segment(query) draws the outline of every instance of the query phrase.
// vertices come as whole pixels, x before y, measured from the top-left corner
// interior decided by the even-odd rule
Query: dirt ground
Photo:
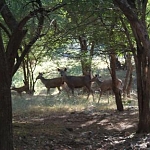
[[[150,134],[136,134],[137,125],[138,119],[138,112],[136,108],[129,108],[123,111],[124,112],[119,112],[115,110],[101,110],[97,111],[94,107],[91,106],[85,110],[79,112],[77,111],[52,113],[48,115],[44,115],[36,116],[35,114],[31,114],[27,118],[26,115],[22,116],[15,114],[14,115],[13,125],[14,129],[14,144],[15,150],[128,150],[150,149]]]

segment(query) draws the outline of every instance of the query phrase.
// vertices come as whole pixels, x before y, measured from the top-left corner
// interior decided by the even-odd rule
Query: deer
[[[91,80],[91,82],[96,82],[99,87],[100,90],[100,94],[98,102],[99,103],[101,97],[104,92],[112,90],[112,79],[108,79],[101,81],[99,76],[96,74]],[[122,80],[118,78],[116,80],[116,87],[121,90]],[[109,101],[108,102],[109,104]]]
[[[40,79],[43,84],[44,84],[47,89],[47,96],[50,92],[50,88],[56,88],[56,86],[59,91],[60,94],[61,90],[60,87],[62,86],[64,82],[63,83],[62,77],[55,78],[49,79],[47,79],[43,77],[43,73],[39,73],[39,74],[36,78],[36,80]]]
[[[79,88],[86,87],[88,89],[88,93],[87,100],[88,100],[90,94],[92,94],[93,98],[93,102],[94,101],[94,97],[93,92],[91,88],[91,79],[90,75],[76,76],[69,76],[66,74],[67,68],[61,69],[58,68],[58,71],[62,77],[63,80],[67,85],[72,92],[73,97],[74,95],[74,89]]]
[[[21,97],[22,93],[22,92],[26,91],[24,92],[29,93],[29,85],[28,81],[24,81],[23,79],[24,85],[25,86],[17,87],[12,87],[11,90],[13,90],[17,92]]]

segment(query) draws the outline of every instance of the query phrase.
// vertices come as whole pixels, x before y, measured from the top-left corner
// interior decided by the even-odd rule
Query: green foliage
[[[13,14],[17,20],[23,19],[21,18],[28,14],[29,10],[32,10],[31,5],[29,8],[29,4],[27,7],[26,4],[30,1],[28,0],[16,0],[14,1],[6,0],[6,2],[9,8],[13,13]]]
[[[121,27],[121,23],[119,18],[121,15],[121,13],[116,12],[113,5],[110,1],[105,2],[97,0],[95,1],[89,0],[85,1],[81,1],[63,0],[62,2],[67,4],[65,7],[49,14],[45,17],[47,18],[44,23],[44,27],[42,33],[42,34],[46,34],[38,40],[33,46],[31,51],[39,62],[39,63],[48,59],[54,59],[58,57],[66,55],[70,55],[70,57],[80,57],[80,53],[76,50],[72,49],[68,46],[71,43],[78,43],[77,39],[80,35],[84,35],[89,43],[88,47],[93,40],[95,43],[94,55],[100,55],[103,53],[109,53],[110,50],[113,49],[119,52],[125,50],[123,49],[128,49],[127,46],[128,41],[126,40],[125,34],[122,34],[124,29]],[[12,10],[15,14],[18,19],[24,16],[31,10],[36,8],[31,1],[28,0],[24,1],[17,1],[13,2],[7,1]],[[34,33],[38,19],[34,18],[27,23],[28,29],[28,33],[24,41],[24,44],[28,43]],[[44,8],[50,8],[61,2],[60,0],[55,1],[51,1],[43,0],[42,3]],[[127,26],[129,24],[126,22]]]
[[[16,73],[14,77],[12,79],[12,86],[18,87],[23,86],[23,82],[24,78],[23,80],[23,74],[21,69],[19,69]]]
[[[31,51],[31,55],[29,52],[29,56],[32,60],[37,59],[39,64],[48,60],[59,59],[62,57],[69,58],[80,59],[80,53],[79,48],[74,45],[79,45],[78,40],[78,36],[82,35],[86,37],[89,44],[88,50],[92,41],[95,41],[94,55],[99,56],[106,55],[113,51],[114,51],[119,55],[127,51],[130,51],[129,42],[125,33],[127,29],[129,33],[130,39],[134,45],[135,42],[128,22],[122,14],[114,5],[111,0],[106,1],[100,0],[75,0],[77,1],[71,0],[67,0],[59,1],[61,0],[53,1],[43,0],[42,3],[44,8],[51,8],[56,5],[62,2],[68,4],[62,8],[50,13],[46,15],[46,19],[44,23],[42,32],[43,36],[33,45]],[[32,10],[36,8],[30,0],[12,1],[7,0],[8,5],[15,15],[18,20],[29,13]],[[27,24],[28,29],[28,33],[23,43],[22,47],[27,44],[34,33],[38,20],[34,16],[34,18],[30,20]],[[126,29],[122,25],[121,18],[126,26]],[[149,20],[149,12],[146,19]],[[149,3],[148,6],[147,12],[149,9]],[[57,66],[60,65],[58,61]]]

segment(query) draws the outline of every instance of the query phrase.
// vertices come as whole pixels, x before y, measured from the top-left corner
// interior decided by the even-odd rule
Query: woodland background
[[[150,107],[149,103],[150,97],[150,64],[150,51],[149,28],[149,11],[150,7],[148,1],[148,0],[139,1],[141,0],[109,0],[106,2],[102,0],[95,0],[94,2],[91,0],[76,1],[72,0],[51,1],[43,0],[29,0],[19,1],[1,0],[0,3],[0,64],[0,133],[1,137],[0,142],[0,150],[10,150],[14,149],[13,142],[14,131],[13,128],[13,113],[16,96],[14,98],[11,90],[13,86],[20,87],[24,83],[28,85],[29,90],[25,92],[30,96],[34,96],[36,93],[37,87],[36,77],[39,71],[46,73],[45,77],[50,78],[57,76],[56,70],[60,67],[66,67],[71,70],[70,74],[77,75],[85,75],[91,73],[98,73],[104,76],[106,68],[108,69],[110,74],[108,76],[112,78],[112,85],[115,98],[115,106],[117,111],[121,113],[125,110],[124,103],[120,91],[116,86],[116,80],[119,70],[124,71],[124,88],[123,86],[124,97],[131,97],[132,92],[131,87],[135,84],[137,88],[132,91],[137,95],[138,116],[136,133],[150,133]],[[104,70],[100,70],[104,62],[106,66]],[[77,63],[68,63],[70,60],[79,62]],[[31,101],[25,101],[29,99],[27,95],[24,102],[33,102]],[[98,61],[96,66],[94,61],[95,57]],[[52,61],[54,66],[47,64]],[[47,70],[42,66],[47,65]],[[18,104],[23,104],[20,99]],[[147,148],[150,143],[146,143]],[[127,104],[131,102],[127,100]],[[149,139],[148,134],[146,139]],[[120,63],[118,63],[117,58]]]

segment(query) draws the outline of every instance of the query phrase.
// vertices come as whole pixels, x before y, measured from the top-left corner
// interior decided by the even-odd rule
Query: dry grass
[[[75,97],[72,97],[72,95],[69,99],[67,95],[63,90],[59,96],[58,91],[57,89],[51,89],[50,91],[50,95],[46,96],[47,90],[40,80],[39,79],[36,83],[35,88],[36,91],[34,96],[26,95],[28,94],[23,94],[21,98],[18,94],[14,92],[12,92],[12,101],[13,113],[16,114],[16,113],[22,115],[35,115],[39,116],[44,115],[51,113],[60,112],[80,111],[93,108],[99,110],[116,109],[115,98],[114,100],[114,95],[109,95],[109,104],[107,95],[102,95],[100,102],[100,104],[97,104],[97,103],[99,96],[98,94],[95,94],[95,102],[93,102],[92,97],[91,95],[88,101],[86,100],[87,94],[82,95],[78,95],[79,90],[75,90]],[[52,61],[41,64],[41,66],[38,66],[35,72],[35,77],[40,72],[47,72],[47,74],[43,75],[47,78],[51,78],[59,76],[59,74],[56,68],[60,67],[61,68],[66,67],[67,65],[68,70],[68,74],[76,75],[80,75],[81,73],[80,62],[78,61],[67,59],[62,59],[61,61],[59,60]],[[98,58],[93,60],[92,68],[93,74],[99,73],[102,77],[102,79],[105,79],[110,77],[109,70],[108,72],[107,65]],[[123,100],[124,107],[135,106],[137,106],[137,104],[136,85],[133,81],[132,88],[132,93],[130,98],[127,98]],[[120,71],[116,71],[118,77],[124,81],[126,71],[122,70],[118,70]],[[133,76],[133,80],[134,82],[136,78],[135,74],[135,71],[134,71]]]
[[[67,150],[74,149],[89,149],[88,146],[92,147],[92,149],[97,149],[104,145],[104,149],[109,149],[110,145],[109,138],[114,137],[112,140],[113,142],[120,141],[117,135],[123,139],[128,139],[124,144],[117,145],[113,144],[114,148],[120,149],[124,147],[121,145],[128,146],[133,140],[136,146],[137,140],[131,138],[127,138],[126,134],[133,136],[135,133],[137,121],[137,114],[131,115],[129,110],[126,110],[122,113],[117,112],[115,103],[114,96],[110,96],[110,100],[108,104],[107,96],[103,95],[99,105],[98,103],[92,101],[92,95],[88,101],[86,99],[87,95],[80,95],[73,98],[73,97],[68,98],[65,93],[61,93],[60,95],[56,94],[47,96],[43,94],[41,95],[30,96],[25,94],[22,97],[14,95],[12,96],[13,108],[13,120],[14,142],[14,149],[16,150],[31,149],[35,150],[52,149]],[[124,104],[124,106],[129,107],[128,104]],[[98,95],[95,95],[95,98],[98,99]],[[89,140],[89,134],[92,138]],[[132,110],[134,113],[136,112]],[[92,133],[91,135],[88,133]]]
[[[26,94],[23,94],[21,98],[19,95],[12,95],[12,99],[13,113],[22,114],[26,115],[27,114],[31,115],[34,114],[38,114],[38,116],[42,115],[46,115],[46,114],[58,112],[62,113],[62,112],[81,111],[86,109],[93,108],[99,110],[117,109],[116,108],[115,99],[114,95],[109,95],[109,101],[107,95],[102,95],[101,99],[99,104],[97,103],[99,96],[98,94],[94,94],[94,99],[95,99],[94,103],[91,95],[89,98],[89,100],[86,100],[87,94],[82,95],[70,96],[70,98],[69,99],[65,92],[58,94],[55,90],[53,94],[48,96],[45,94],[31,96]],[[135,94],[131,94],[131,97],[124,100],[123,98],[123,101],[124,107],[137,106],[137,98]]]

